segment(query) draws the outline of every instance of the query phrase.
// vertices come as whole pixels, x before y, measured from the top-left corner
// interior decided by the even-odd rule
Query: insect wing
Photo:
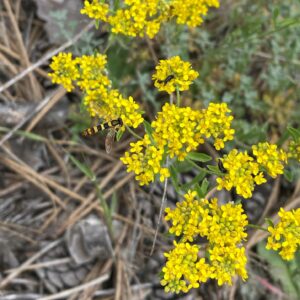
[[[113,127],[112,129],[110,129],[106,137],[105,142],[105,148],[107,153],[109,154],[111,152],[112,146],[113,143],[115,139],[116,131]]]

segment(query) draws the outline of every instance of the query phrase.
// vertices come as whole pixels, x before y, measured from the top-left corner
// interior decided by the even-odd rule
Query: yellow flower
[[[241,204],[228,203],[224,205],[217,207],[217,199],[211,199],[212,206],[217,208],[211,209],[211,217],[208,230],[207,236],[210,243],[222,247],[226,245],[236,245],[246,239],[247,235],[245,228],[248,223],[246,214],[245,214]]]
[[[216,197],[210,201],[206,199],[197,199],[197,193],[194,191],[189,191],[184,197],[184,201],[176,203],[176,209],[165,208],[166,215],[165,220],[172,220],[172,225],[169,230],[170,233],[180,236],[180,245],[174,242],[175,248],[169,253],[165,254],[168,259],[166,267],[163,268],[164,278],[161,283],[166,286],[166,291],[187,292],[190,288],[198,286],[200,282],[205,282],[208,278],[216,279],[219,285],[226,283],[231,284],[232,277],[236,275],[240,275],[244,281],[247,278],[245,249],[238,246],[247,236],[245,229],[248,223],[246,214],[244,212],[241,204],[228,203],[219,207]],[[206,238],[208,242],[209,261],[201,258],[189,265],[192,269],[187,268],[183,265],[181,255],[185,255],[187,244],[189,249],[195,245],[191,244],[197,236],[202,238]],[[187,282],[191,284],[186,285]]]
[[[297,138],[299,139],[289,141],[288,150],[287,154],[289,158],[293,158],[299,161],[300,163],[300,138]]]
[[[182,108],[166,103],[163,107],[161,112],[159,112],[156,120],[151,123],[151,125],[154,130],[153,137],[156,143],[162,148],[167,147],[167,152],[172,159],[176,155],[180,161],[184,159],[188,152],[196,150],[200,143],[205,143],[199,132],[196,128],[201,120],[202,115],[200,111],[193,111],[190,107]]]
[[[277,225],[268,227],[268,231],[270,232],[270,236],[269,236],[266,248],[276,250],[274,251],[280,250],[279,254],[280,254],[282,258],[286,260],[290,260],[294,258],[295,253],[299,247],[300,243],[300,208],[290,211],[286,211],[282,208],[280,208],[280,212],[278,213],[280,220]]]
[[[177,18],[176,21],[179,24],[186,24],[191,27],[195,27],[199,25],[204,21],[202,17],[206,15],[208,11],[208,7],[214,7],[219,8],[219,0],[184,0],[186,1],[178,0],[172,0],[171,3],[171,7],[170,11],[171,15]]]
[[[170,234],[174,234],[177,236],[182,236],[182,241],[187,241],[192,242],[197,234],[203,236],[208,233],[209,224],[212,218],[209,214],[208,205],[208,200],[204,199],[199,200],[195,198],[197,194],[195,191],[190,191],[184,195],[185,200],[181,202],[177,202],[174,211],[167,207],[165,210],[166,213],[165,220],[172,220],[172,225],[169,230]]]
[[[232,276],[239,275],[245,281],[248,277],[246,268],[247,258],[245,254],[245,248],[243,247],[239,248],[233,245],[225,246],[226,247],[215,246],[209,249],[210,258],[211,264],[211,273],[210,277],[217,279],[218,285],[222,285],[225,283],[232,284]]]
[[[153,130],[152,136],[154,147],[162,156],[167,154],[172,158],[177,157],[179,161],[183,161],[188,153],[197,149],[200,144],[204,143],[204,136],[208,137],[213,136],[219,144],[220,148],[224,146],[224,142],[232,138],[233,131],[230,127],[232,118],[227,115],[228,110],[226,104],[212,104],[206,109],[199,111],[193,110],[189,107],[178,107],[172,104],[166,103],[163,107],[156,120],[151,123]],[[122,101],[115,102],[114,100],[107,96],[110,100],[102,100],[104,91],[100,90],[87,92],[86,103],[94,115],[105,115],[104,110],[108,112],[118,112],[117,107],[121,105]],[[159,173],[155,172],[146,172],[146,174],[139,175],[140,181],[144,184],[151,183],[154,179],[154,175]],[[134,126],[134,124],[139,124],[142,119],[134,114],[134,110],[130,110],[129,116],[137,120],[136,123],[130,123],[121,113],[121,117],[128,126]],[[162,181],[170,175],[166,168],[160,172],[160,180]],[[146,163],[148,159],[142,156],[138,159],[143,159],[143,168],[146,168]],[[97,106],[94,105],[95,101],[101,101],[107,103]],[[128,156],[127,163],[130,156],[131,150],[126,155]],[[116,118],[112,115],[109,115],[109,118]],[[260,178],[258,173],[257,179],[257,183]],[[128,101],[123,103],[125,108],[126,102],[128,106]],[[147,153],[146,147],[149,147],[145,145],[145,153]],[[144,179],[140,180],[142,175]],[[94,95],[91,98],[90,94]]]
[[[109,5],[101,2],[102,1],[96,0],[92,0],[91,4],[89,1],[84,1],[84,8],[80,10],[81,15],[82,14],[86,14],[89,18],[92,18],[98,20],[107,21],[107,15],[109,11]]]
[[[253,158],[246,153],[248,152],[239,152],[235,149],[231,151],[221,159],[223,166],[227,171],[223,177],[216,178],[218,184],[217,189],[220,190],[223,188],[227,189],[229,191],[232,187],[236,187],[236,193],[246,198],[252,197],[252,193],[256,184],[258,185],[266,182],[262,172],[259,172],[259,164],[255,162]]]
[[[109,5],[99,0],[92,0],[92,2],[88,1],[84,1],[84,7],[81,11],[81,13],[97,20],[101,20],[110,24],[112,33],[120,33],[128,36],[137,37],[135,36],[144,37],[146,33],[152,39],[159,31],[162,24],[170,20],[174,17],[178,24],[186,24],[189,26],[194,27],[200,25],[203,21],[202,17],[206,15],[209,7],[219,7],[219,0],[188,0],[183,2],[179,0],[172,0],[168,1],[162,0],[149,0],[145,1],[139,0],[124,0],[122,8],[118,8],[115,12],[113,10],[109,11]]]
[[[176,90],[177,87],[181,91],[188,90],[193,81],[199,76],[199,73],[191,68],[191,63],[182,61],[178,55],[173,57],[166,60],[160,60],[159,64],[156,67],[156,71],[151,78],[154,80],[154,85],[161,91],[165,91],[170,94]]]
[[[102,55],[98,53],[92,56],[83,55],[83,56],[76,59],[80,69],[80,79],[77,80],[77,84],[82,90],[95,89],[100,88],[103,86],[110,86],[111,82],[106,75],[106,69],[105,69],[107,61],[106,59],[106,55]]]
[[[164,1],[158,0],[150,0],[146,1],[138,0],[129,0],[125,1],[125,8],[118,9],[114,15],[109,16],[108,21],[112,27],[112,33],[120,33],[125,35],[135,37],[137,36],[144,37],[146,33],[152,39],[158,32],[160,28],[161,24],[165,19],[166,11],[168,9],[168,5]]]
[[[50,67],[53,71],[54,72],[48,74],[52,79],[52,83],[62,84],[68,92],[72,91],[74,88],[73,82],[80,77],[76,61],[72,59],[72,53],[65,53],[61,52],[56,56],[52,57],[52,64],[51,62]]]
[[[86,105],[91,115],[91,116],[101,118],[105,121],[109,121],[114,119],[121,118],[124,124],[130,127],[136,128],[143,122],[143,118],[141,114],[139,105],[135,102],[131,96],[128,99],[123,97],[118,90],[108,90],[101,85],[97,90],[86,90],[86,95],[84,100],[84,104]]]
[[[258,163],[261,167],[265,168],[267,173],[272,177],[274,178],[279,174],[283,174],[284,170],[284,165],[286,164],[287,160],[287,154],[281,149],[277,150],[277,145],[264,142],[266,143],[260,143],[257,145],[253,145],[252,147],[253,155],[256,156],[256,159]]]
[[[187,241],[192,242],[196,236],[206,237],[211,244],[216,244],[220,246],[231,244],[235,245],[243,241],[247,236],[245,229],[248,223],[246,214],[245,214],[241,204],[228,203],[219,207],[218,205],[216,197],[209,202],[207,199],[197,199],[197,193],[194,191],[190,191],[184,195],[185,200],[181,202],[177,202],[175,209],[166,208],[165,212],[166,212],[165,220],[171,220],[172,222],[169,232],[178,236],[182,236],[182,241]]]
[[[140,185],[144,185],[154,181],[156,175],[159,174],[160,176],[160,180],[163,181],[170,176],[169,170],[161,166],[163,163],[163,158],[164,150],[151,144],[150,137],[146,134],[142,141],[138,141],[130,144],[131,148],[129,151],[128,150],[122,158],[121,156],[121,160],[127,167],[127,172],[133,171],[136,175],[136,180],[140,181]]]
[[[214,145],[217,150],[224,148],[224,142],[228,141],[233,139],[235,130],[231,128],[231,124],[233,119],[233,115],[230,115],[231,111],[228,107],[226,103],[210,103],[208,107],[204,112],[205,116],[203,120],[199,126],[200,133],[204,135],[207,138],[213,137],[215,140]]]
[[[163,278],[160,283],[165,287],[165,292],[173,292],[178,293],[182,291],[186,293],[192,288],[196,288],[200,287],[199,282],[203,281],[205,282],[209,277],[209,266],[206,264],[204,259],[198,261],[199,245],[192,245],[189,243],[178,243],[174,240],[174,249],[169,252],[164,254],[167,259],[166,265],[162,270],[163,274]]]

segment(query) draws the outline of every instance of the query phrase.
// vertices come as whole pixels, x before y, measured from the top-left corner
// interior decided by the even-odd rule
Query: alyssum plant
[[[130,148],[120,160],[127,166],[128,172],[134,172],[136,180],[142,185],[146,185],[156,180],[165,181],[170,177],[176,186],[177,163],[182,161],[188,161],[202,172],[217,175],[215,188],[230,190],[235,188],[237,194],[246,199],[251,197],[255,186],[265,183],[267,175],[274,178],[283,173],[290,158],[300,160],[300,134],[296,132],[287,149],[281,149],[275,144],[264,142],[252,146],[250,152],[234,149],[218,159],[223,168],[200,168],[193,160],[208,162],[210,157],[194,151],[208,139],[212,140],[216,150],[221,151],[227,141],[234,140],[233,117],[226,103],[210,103],[206,109],[195,110],[190,107],[180,107],[181,92],[186,91],[199,75],[189,63],[176,56],[160,61],[152,78],[157,89],[169,93],[171,101],[164,104],[156,119],[149,124],[143,119],[141,106],[131,97],[124,97],[117,89],[112,89],[106,66],[106,55],[98,53],[92,55],[73,58],[71,53],[59,53],[53,60],[50,66],[53,71],[50,75],[54,83],[62,84],[68,91],[72,91],[76,86],[83,91],[85,106],[92,117],[96,117],[106,122],[120,118],[122,119],[121,133],[127,130],[137,138],[136,142],[130,144]],[[197,182],[183,196],[183,201],[177,204],[175,209],[167,208],[165,219],[171,222],[170,233],[177,237],[173,248],[165,256],[167,260],[162,270],[163,277],[161,283],[167,292],[187,292],[192,288],[198,288],[200,284],[210,279],[216,279],[219,285],[231,284],[233,276],[238,275],[244,280],[248,278],[246,267],[247,258],[243,244],[247,239],[246,227],[250,225],[241,204],[230,202],[224,205],[218,205],[218,198],[206,199],[207,189]],[[112,33],[151,38],[158,33],[162,24],[173,21],[192,27],[200,25],[209,7],[219,7],[219,0],[150,0],[146,1],[134,0],[115,1],[113,8],[103,0],[86,1],[81,12],[96,20],[97,25],[101,21],[108,23]],[[279,221],[276,225],[268,221],[268,228],[260,228],[269,232],[267,249],[277,250],[283,259],[291,260],[300,244],[300,209],[285,211],[282,207],[278,213]],[[145,134],[141,138],[132,129],[144,124]],[[199,245],[196,241],[198,237],[206,238],[207,243]],[[178,194],[182,192],[177,185]]]

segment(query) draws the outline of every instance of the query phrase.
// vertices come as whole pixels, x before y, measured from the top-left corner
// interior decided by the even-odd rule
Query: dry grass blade
[[[64,95],[66,94],[66,90],[61,88],[61,89],[56,90],[56,92],[53,96],[37,114],[33,120],[32,120],[28,126],[27,125],[26,131],[31,131],[38,123],[48,112],[55,104],[59,102]]]
[[[72,38],[72,39],[65,43],[61,46],[43,56],[42,58],[35,63],[30,66],[26,69],[21,72],[16,76],[4,84],[4,85],[0,86],[0,93],[2,92],[20,80],[24,77],[29,74],[37,68],[44,64],[46,62],[53,56],[63,51],[75,43],[81,38],[84,33],[88,31],[94,26],[94,22],[90,22],[84,29]]]
[[[257,224],[261,224],[271,208],[274,207],[275,204],[278,198],[279,194],[280,187],[280,183],[281,181],[279,176],[278,178],[276,178],[272,191],[267,202],[267,204],[262,215],[261,216]]]
[[[65,204],[61,201],[59,197],[52,193],[50,189],[46,186],[44,182],[40,180],[41,176],[32,176],[33,173],[35,175],[35,172],[32,172],[30,169],[23,166],[17,163],[10,159],[4,157],[0,157],[0,162],[1,162],[9,168],[19,174],[34,185],[39,189],[49,196],[52,201],[62,207],[65,208]]]
[[[20,53],[23,59],[25,67],[29,67],[31,63],[30,62],[28,58],[27,52],[23,42],[22,36],[19,29],[17,22],[17,21],[14,15],[10,4],[12,3],[7,0],[4,0],[4,4],[7,11],[14,30],[16,36],[20,51]],[[30,81],[31,85],[31,90],[33,91],[33,95],[34,99],[38,99],[41,98],[41,91],[38,82],[32,73],[30,73],[29,76]]]
[[[6,231],[13,235],[14,235],[19,238],[24,240],[34,245],[34,244],[38,243],[36,241],[27,236],[16,231],[3,226],[2,227],[0,223],[0,229],[1,227],[3,231]]]
[[[0,146],[2,146],[4,142],[5,142],[12,137],[15,132],[19,129],[28,121],[38,112],[44,107],[45,107],[50,100],[58,93],[60,93],[60,90],[65,90],[61,87],[60,87],[51,93],[42,100],[36,108],[21,121],[15,126],[5,135],[4,135],[0,141]]]
[[[78,286],[75,288],[68,289],[64,291],[53,295],[40,298],[39,300],[51,300],[60,299],[64,297],[67,297],[74,293],[76,293],[85,289],[92,286],[100,284],[108,280],[109,278],[109,274],[106,274],[102,276],[91,281]]]
[[[8,284],[21,273],[36,260],[45,254],[50,250],[56,246],[61,243],[61,240],[57,240],[49,244],[37,253],[29,258],[26,262],[23,263],[20,267],[10,274],[0,282],[0,288],[3,288]]]
[[[61,258],[54,260],[44,262],[30,265],[30,266],[23,268],[23,271],[33,270],[37,270],[38,269],[50,267],[58,265],[66,264],[71,262],[72,260],[72,259],[68,257],[69,258]],[[6,273],[10,273],[15,272],[19,269],[17,267],[16,269],[12,269],[6,270]]]

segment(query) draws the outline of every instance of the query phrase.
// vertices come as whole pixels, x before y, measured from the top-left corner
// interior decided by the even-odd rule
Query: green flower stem
[[[112,216],[109,208],[106,201],[105,200],[103,196],[102,192],[96,182],[94,182],[94,183],[96,190],[98,198],[100,201],[100,205],[102,206],[103,210],[104,217],[108,230],[109,234],[112,239],[113,236],[113,231],[112,220]]]
[[[177,106],[180,107],[180,105],[181,99],[179,89],[177,85],[176,88],[176,92],[177,102]]]
[[[269,231],[265,228],[258,225],[252,224],[248,224],[247,226],[251,228],[253,228],[261,230],[268,232]]]
[[[136,138],[140,140],[144,139],[143,138],[134,132],[131,128],[126,125],[125,124],[126,129]]]
[[[217,175],[216,173],[205,168],[203,168],[199,166],[193,161],[187,158],[186,157],[186,161],[187,161],[192,165],[199,170],[204,172],[208,174]]]

